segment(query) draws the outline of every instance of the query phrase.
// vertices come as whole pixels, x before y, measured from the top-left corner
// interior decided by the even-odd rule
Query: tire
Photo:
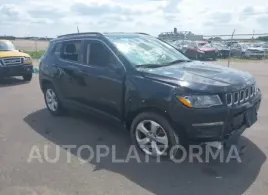
[[[32,79],[32,74],[27,74],[29,75],[23,75],[24,82],[25,81],[31,81]]]
[[[136,147],[140,151],[144,154],[154,157],[158,156],[163,157],[171,158],[176,157],[177,151],[171,148],[180,144],[180,139],[183,139],[181,135],[179,138],[178,134],[174,130],[171,125],[166,118],[156,113],[150,112],[145,112],[138,115],[133,121],[131,125],[130,131],[132,142]],[[143,127],[147,130],[150,135],[145,135],[144,131],[147,133],[147,131],[143,130],[138,130],[143,128]],[[156,143],[158,150],[152,150]],[[159,135],[154,135],[152,129],[157,129],[155,133]],[[161,151],[159,148],[159,144],[161,148],[163,147]],[[160,139],[163,144],[160,145]],[[158,128],[152,128],[156,126]],[[148,147],[152,147],[151,149]]]
[[[55,90],[53,86],[54,85],[49,84],[45,86],[44,93],[44,97],[47,108],[52,115],[57,116],[63,115],[64,111],[64,110]]]

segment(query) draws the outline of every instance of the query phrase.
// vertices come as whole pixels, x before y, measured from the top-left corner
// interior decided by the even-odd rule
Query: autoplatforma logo
[[[95,145],[97,146],[83,145],[79,146],[73,145],[51,145],[47,144],[42,146],[33,145],[29,153],[27,160],[28,163],[38,162],[41,163],[56,163],[64,161],[67,163],[72,163],[73,158],[77,158],[81,164],[87,163],[93,161],[99,163],[103,160],[107,161],[108,158],[112,163],[127,163],[131,161],[136,161],[137,163],[160,162],[163,160],[163,156],[155,156],[152,159],[151,156],[143,153],[133,145],[130,146],[122,156],[122,149],[114,145],[110,146],[104,145]],[[170,160],[176,163],[180,163],[187,162],[191,163],[195,162],[202,163],[208,163],[211,161],[217,160],[221,163],[228,163],[232,160],[236,161],[239,163],[243,162],[240,157],[238,148],[234,144],[227,150],[222,148],[220,149],[216,149],[209,145],[204,146],[196,145],[190,145],[187,149],[181,145],[177,145],[172,147],[166,155],[170,157]]]

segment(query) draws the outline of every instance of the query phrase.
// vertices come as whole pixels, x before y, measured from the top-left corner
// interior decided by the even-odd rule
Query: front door
[[[83,74],[84,88],[81,92],[83,95],[83,102],[92,108],[106,113],[116,118],[120,119],[122,116],[124,97],[124,84],[125,70],[122,64],[116,56],[110,49],[108,46],[101,41],[97,40],[85,40],[82,45],[83,51],[83,60],[84,65],[81,69]]]

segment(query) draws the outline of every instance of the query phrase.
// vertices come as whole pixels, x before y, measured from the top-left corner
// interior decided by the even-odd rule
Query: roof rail
[[[141,32],[135,32],[138,34],[147,35],[151,35],[146,33]]]
[[[74,33],[68,34],[57,36],[57,38],[60,38],[72,36],[83,36],[90,35],[103,36],[103,34],[98,32],[87,32],[83,33]]]
[[[105,32],[102,34],[119,34],[117,33],[122,34],[138,34],[149,35],[151,35],[146,33],[140,32]]]

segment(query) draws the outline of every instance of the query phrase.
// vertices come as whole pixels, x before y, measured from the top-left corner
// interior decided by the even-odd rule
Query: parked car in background
[[[256,43],[258,44],[253,44],[255,48],[256,47],[263,49],[265,53],[264,55],[267,56],[268,54],[268,43]]]
[[[212,45],[207,42],[203,41],[199,42],[192,42],[188,43],[188,46],[183,53],[188,57],[192,59],[201,60],[207,59],[211,59],[215,60],[217,58],[218,54],[218,50],[212,46]]]
[[[211,45],[218,50],[218,57],[221,58],[228,58],[229,56],[230,51],[230,47],[227,47],[229,46],[223,44],[219,42],[212,42]]]
[[[189,42],[190,43],[192,42],[188,40],[178,40],[173,43],[173,44],[177,49],[179,51],[182,53],[185,53],[186,49],[187,50]]]
[[[0,40],[0,78],[6,77],[17,76],[22,76],[25,81],[30,81],[32,78],[33,67],[32,63],[32,59],[28,54],[21,52],[17,50],[16,49],[12,42],[8,40]]]
[[[234,57],[249,58],[253,58],[262,59],[264,56],[264,49],[263,49],[259,47],[253,47],[255,46],[251,44],[247,44],[237,43],[238,44],[233,44],[231,48],[231,56]]]
[[[231,41],[226,41],[224,42],[226,46],[230,47],[234,44],[237,44],[239,42],[237,41],[233,41],[235,40]]]

